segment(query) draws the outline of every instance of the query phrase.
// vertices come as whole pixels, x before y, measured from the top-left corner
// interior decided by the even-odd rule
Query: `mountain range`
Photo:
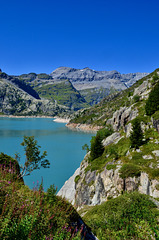
[[[116,71],[96,71],[88,68],[80,69],[71,68],[65,67],[59,67],[50,74],[43,73],[39,74],[34,73],[24,74],[17,76],[11,76],[1,71],[0,72],[1,89],[2,89],[0,98],[1,100],[1,112],[7,114],[16,114],[21,115],[25,114],[32,115],[36,114],[49,115],[54,116],[58,114],[63,114],[72,112],[83,108],[87,108],[99,102],[104,98],[110,94],[115,93],[127,88],[135,82],[142,77],[147,75],[147,73],[139,73],[121,74]],[[6,95],[5,94],[7,88],[9,88],[10,96]],[[46,105],[46,102],[49,103],[49,107],[38,107],[40,106]],[[18,102],[19,106],[18,113],[15,106]],[[29,100],[29,105],[25,99],[26,99],[25,94]],[[32,105],[31,110],[28,111],[30,104]],[[6,112],[6,103],[9,107]],[[15,88],[17,93],[15,96]],[[47,109],[44,112],[44,108]]]

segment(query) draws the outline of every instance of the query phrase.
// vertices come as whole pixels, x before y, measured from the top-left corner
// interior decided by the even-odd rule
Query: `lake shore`
[[[22,116],[8,115],[0,115],[0,117],[5,118],[52,118],[52,119],[55,117],[51,116]]]
[[[66,124],[66,128],[67,127],[70,129],[79,131],[90,132],[96,132],[102,128],[104,127],[100,126],[94,126],[90,124],[86,124],[72,123],[71,124],[70,122]]]
[[[55,122],[64,123],[69,123],[70,119],[68,118],[63,118],[57,117],[55,116],[53,121]]]

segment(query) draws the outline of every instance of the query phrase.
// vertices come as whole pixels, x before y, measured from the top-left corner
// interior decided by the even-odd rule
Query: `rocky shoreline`
[[[54,117],[54,121],[53,119],[54,122],[65,123],[69,123],[70,119],[68,118],[66,118]]]
[[[70,130],[71,129],[79,131],[92,132],[96,132],[102,128],[104,127],[100,126],[94,125],[96,126],[94,126],[90,124],[86,124],[72,123],[70,123],[70,122],[66,124],[66,128],[67,126]]]

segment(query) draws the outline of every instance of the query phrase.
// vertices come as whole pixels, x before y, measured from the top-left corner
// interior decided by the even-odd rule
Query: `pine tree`
[[[98,135],[94,136],[96,137],[92,137],[91,144],[91,151],[90,155],[92,160],[93,160],[99,157],[103,154],[104,150],[104,147],[102,143],[102,138]]]
[[[150,116],[156,112],[158,109],[159,111],[159,81],[152,90],[149,95],[149,97],[146,103],[145,108],[146,114]]]
[[[136,118],[133,122],[132,126],[133,124],[133,127],[132,132],[130,138],[131,144],[131,148],[135,148],[136,149],[143,144],[143,133],[141,127],[140,121],[137,119]]]

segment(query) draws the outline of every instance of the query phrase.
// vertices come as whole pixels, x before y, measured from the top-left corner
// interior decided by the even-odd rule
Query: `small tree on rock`
[[[132,124],[133,130],[132,128],[132,132],[130,136],[131,146],[131,148],[135,148],[136,149],[143,144],[143,133],[141,127],[141,125],[139,119],[136,118],[133,122]]]
[[[99,157],[103,154],[104,150],[104,147],[102,143],[102,138],[98,135],[94,136],[96,137],[92,137],[91,142],[91,150],[90,157],[91,155],[91,160],[93,160]]]
[[[33,136],[27,137],[28,136],[24,136],[23,142],[20,144],[24,147],[25,155],[26,156],[24,165],[20,166],[21,167],[21,171],[20,176],[23,177],[29,175],[33,170],[40,169],[40,167],[49,168],[50,166],[50,162],[46,159],[47,153],[48,152],[44,151],[41,156],[40,154],[40,150],[38,149],[42,147],[38,145],[37,146],[37,141],[35,140]],[[16,158],[19,158],[18,154],[17,156],[16,154]]]

